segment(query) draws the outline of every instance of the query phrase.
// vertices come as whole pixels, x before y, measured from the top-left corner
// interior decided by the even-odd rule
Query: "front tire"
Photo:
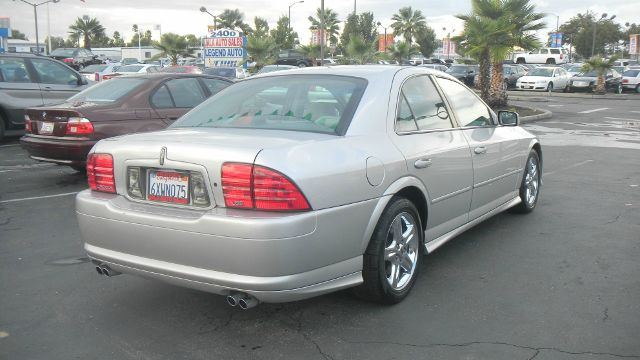
[[[640,84],[638,84],[635,89],[636,93],[640,93]]]
[[[539,155],[536,150],[531,150],[525,165],[524,173],[522,178],[519,192],[519,196],[521,200],[520,204],[516,205],[513,209],[515,212],[522,213],[529,213],[535,209],[539,196],[541,181],[541,172]]]
[[[378,223],[365,253],[363,261],[363,275],[364,283],[356,289],[356,294],[365,300],[388,304],[399,303],[408,295],[416,280],[419,267],[423,243],[423,233],[419,214],[414,204],[406,198],[400,197],[393,197],[383,213]]]
[[[554,83],[550,82],[547,87],[546,90],[549,93],[553,92],[554,89],[553,84]]]
[[[618,94],[622,94],[623,90],[623,88],[622,84],[618,84],[617,88],[616,89],[616,93]]]

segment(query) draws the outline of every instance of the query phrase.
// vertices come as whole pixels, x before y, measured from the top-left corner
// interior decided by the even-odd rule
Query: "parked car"
[[[157,68],[162,72],[170,73],[193,74],[202,74],[203,72],[202,68],[199,67],[194,65],[178,65],[174,66],[168,66],[161,69]]]
[[[238,82],[198,106],[164,131],[130,135],[98,142],[88,156],[87,171],[90,188],[76,196],[76,211],[85,250],[99,273],[110,276],[122,273],[136,274],[227,296],[228,303],[245,309],[263,302],[295,301],[354,286],[365,299],[389,304],[403,301],[414,285],[423,256],[474,225],[509,208],[528,213],[535,208],[541,186],[542,154],[537,137],[518,126],[518,114],[502,110],[496,115],[472,90],[445,73],[420,67],[366,66],[321,67],[271,73]]]
[[[315,61],[306,57],[297,51],[293,50],[282,50],[278,55],[278,57],[275,63],[277,65],[290,65],[300,67],[305,67],[312,66]]]
[[[567,91],[574,92],[586,91],[591,92],[595,90],[597,83],[597,73],[594,69],[587,72],[579,74],[571,78]],[[610,90],[619,94],[622,93],[623,88],[622,77],[623,76],[616,71],[610,68],[605,74],[605,87],[606,91]]]
[[[527,63],[548,64],[563,64],[568,62],[568,57],[566,54],[566,50],[559,48],[543,48],[535,50],[524,53],[517,53],[513,55],[513,59],[515,63],[523,64]]]
[[[561,90],[566,91],[571,76],[563,68],[559,67],[541,66],[529,71],[526,75],[519,78],[516,83],[516,90],[541,90],[550,92],[552,91]]]
[[[139,60],[136,58],[124,58],[121,60],[121,64],[124,66],[125,65],[130,65],[139,63]]]
[[[622,74],[623,78],[622,82],[623,84],[623,88],[627,90],[634,90],[638,93],[640,93],[640,68],[636,69],[631,69],[626,71]]]
[[[631,68],[627,65],[623,65],[625,66],[614,66],[611,68],[620,74],[622,74],[626,71],[630,69]]]
[[[446,65],[436,64],[422,64],[416,66],[423,67],[433,69],[445,72],[449,69]]]
[[[567,73],[572,77],[582,72],[582,69],[584,65],[583,63],[575,63],[566,68]]]
[[[103,62],[88,49],[82,48],[57,48],[52,51],[49,56],[54,59],[61,61],[73,68],[77,70],[89,65],[96,64],[100,64]]]
[[[107,64],[98,64],[90,65],[81,69],[79,72],[89,80],[98,82],[103,80],[103,76],[107,74],[111,74],[117,71],[121,67],[121,63],[111,63]]]
[[[473,86],[474,78],[478,70],[478,65],[453,64],[446,72],[447,73],[468,85],[469,86]]]
[[[11,53],[9,54],[0,54],[0,138],[1,140],[6,130],[24,130],[24,108],[60,103],[94,83],[88,80],[76,71],[63,63],[47,57],[25,53]]]
[[[257,73],[258,74],[262,74],[277,71],[288,70],[297,68],[296,66],[286,65],[266,65],[261,68]]]
[[[153,73],[159,72],[162,68],[156,65],[150,64],[135,64],[131,65],[125,65],[118,68],[117,72],[112,73],[103,75],[102,79],[107,80],[117,76],[124,75],[136,74]]]
[[[212,68],[205,68],[204,71],[205,74],[214,75],[236,80],[243,79],[249,76],[248,72],[244,68],[238,67],[234,68],[218,67],[214,67]]]
[[[35,160],[70,166],[77,170],[83,170],[88,153],[95,143],[101,139],[124,134],[162,129],[169,125],[199,103],[228,86],[231,82],[224,78],[200,75],[156,73],[122,76],[96,85],[81,92],[59,105],[26,109],[26,134],[20,140],[21,144]]]
[[[526,75],[527,71],[525,67],[518,64],[503,64],[503,86],[504,90],[516,87],[517,80],[523,76]],[[475,74],[473,86],[478,86],[478,82],[479,74],[477,73]],[[492,68],[490,67],[489,75],[491,76]]]

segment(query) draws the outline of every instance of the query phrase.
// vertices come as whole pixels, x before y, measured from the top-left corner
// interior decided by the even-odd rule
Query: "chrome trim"
[[[86,137],[72,137],[62,136],[64,137],[58,136],[45,135],[35,134],[27,134],[24,136],[28,138],[31,137],[42,139],[57,140],[61,140],[68,141],[66,140],[75,141],[82,141],[91,140],[90,138]]]
[[[510,172],[499,176],[482,182],[474,185],[474,188],[478,188],[488,184],[490,183],[501,179],[518,173],[522,171],[522,169],[517,169]]]
[[[464,188],[453,192],[434,199],[432,200],[432,204],[438,203],[439,202],[450,198],[460,194],[468,191],[471,190],[471,186]]]
[[[63,164],[71,164],[75,161],[67,160],[61,160],[49,158],[39,157],[35,156],[31,156],[29,157],[35,160],[47,162],[53,162]]]
[[[497,214],[506,210],[520,203],[521,201],[520,197],[518,196],[513,199],[505,203],[477,218],[425,244],[426,253],[431,253],[451,239],[478,224]]]

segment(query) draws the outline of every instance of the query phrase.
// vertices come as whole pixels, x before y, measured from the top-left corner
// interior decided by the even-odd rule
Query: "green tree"
[[[251,56],[256,63],[256,68],[259,69],[263,67],[266,63],[271,63],[273,58],[276,45],[273,39],[269,36],[263,36],[259,37],[254,35],[248,37],[246,47],[247,51]]]
[[[340,48],[346,51],[352,36],[357,36],[367,44],[373,44],[372,49],[376,49],[377,33],[378,35],[376,23],[374,20],[374,16],[372,12],[366,12],[358,15],[350,14],[344,26],[344,28],[340,37]]]
[[[596,18],[596,15],[592,12],[588,11],[584,13],[579,13],[568,21],[560,26],[559,31],[565,33],[565,41],[573,46],[577,54],[584,58],[590,58],[593,44],[593,33],[595,27],[596,33],[594,54],[607,54],[606,49],[613,49],[619,40],[623,40],[628,41],[628,36],[625,37],[620,24],[613,21],[616,16],[607,17],[607,14],[601,14],[605,16]]]
[[[407,42],[400,41],[388,47],[388,52],[390,57],[401,65],[411,57],[411,55],[415,55],[419,52]]]
[[[217,24],[219,28],[224,28],[234,30],[239,30],[247,34],[251,32],[250,26],[244,22],[244,14],[238,9],[225,9],[218,17]]]
[[[288,17],[282,15],[278,20],[276,24],[276,28],[270,31],[271,36],[274,40],[275,46],[278,49],[292,49],[298,37],[297,33],[290,30],[288,26]]]
[[[303,45],[298,48],[298,51],[306,57],[311,59],[315,59],[319,57],[320,55],[320,45]]]
[[[256,16],[254,19],[254,26],[252,35],[256,37],[265,37],[269,35],[269,26],[267,20],[263,18]]]
[[[52,36],[51,39],[51,49],[48,48],[48,44],[49,40],[47,36],[47,38],[45,38],[44,43],[46,44],[47,48],[47,53],[49,53],[54,50],[61,47],[64,47],[65,43],[64,39],[61,37]]]
[[[424,16],[420,10],[413,10],[411,6],[400,8],[398,13],[393,15],[391,20],[395,21],[390,25],[395,34],[403,36],[406,42],[411,45],[414,37],[420,30],[426,26],[426,21]]]
[[[325,39],[328,39],[330,44],[338,44],[338,34],[340,29],[339,25],[338,14],[330,8],[325,8],[324,15],[324,25]],[[309,29],[313,31],[321,29],[321,24],[320,20],[322,17],[322,12],[319,7],[316,11],[316,17],[310,16],[309,15],[308,20],[312,23]]]
[[[617,57],[612,57],[609,59],[603,59],[599,56],[595,56],[586,61],[582,69],[585,73],[586,72],[594,70],[597,74],[597,80],[595,92],[599,94],[603,94],[606,93],[605,80],[605,73],[613,67]]]
[[[201,44],[201,39],[193,34],[186,34],[185,37],[190,47],[199,47]]]
[[[439,43],[436,37],[435,31],[429,26],[425,26],[424,28],[420,29],[416,36],[416,41],[419,50],[422,55],[427,58],[431,56],[438,47]]]
[[[359,64],[365,64],[373,59],[374,51],[374,42],[368,42],[359,35],[354,33],[351,38],[346,49],[347,55],[356,60]]]
[[[25,34],[20,31],[16,29],[11,29],[11,38],[13,39],[28,40],[28,39]]]
[[[110,46],[115,47],[122,47],[126,46],[126,44],[122,38],[120,33],[118,31],[114,31],[111,42]]]
[[[84,40],[84,48],[91,49],[91,40],[95,38],[106,37],[105,29],[96,18],[91,18],[85,14],[83,17],[78,17],[74,23],[69,26],[70,33],[74,34],[78,34],[78,36],[82,36]]]
[[[153,46],[161,51],[160,57],[168,57],[172,65],[176,65],[179,57],[183,57],[192,56],[192,52],[189,48],[187,40],[185,36],[172,33],[166,33],[162,35],[160,42],[153,43]]]

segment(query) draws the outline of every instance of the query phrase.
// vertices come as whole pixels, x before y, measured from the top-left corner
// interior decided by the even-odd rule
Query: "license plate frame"
[[[146,196],[148,201],[178,205],[189,205],[191,201],[190,194],[190,173],[182,171],[159,169],[149,169],[147,172],[147,187]]]
[[[52,134],[54,130],[55,126],[56,125],[52,122],[42,122],[39,130],[39,134],[48,135]]]

